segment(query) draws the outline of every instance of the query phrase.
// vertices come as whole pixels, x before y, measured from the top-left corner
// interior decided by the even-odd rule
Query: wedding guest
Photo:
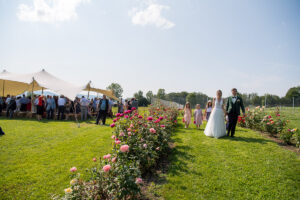
[[[111,97],[109,100],[109,106],[108,115],[109,117],[113,117],[112,107],[114,106],[114,103]]]
[[[191,121],[192,112],[190,103],[188,101],[185,105],[184,110],[184,116],[185,128],[188,128]]]
[[[21,106],[20,111],[24,112],[28,109],[26,109],[27,107],[28,102],[29,104],[28,100],[29,99],[25,97],[25,94],[23,94],[22,98],[20,100]]]
[[[75,112],[75,116],[77,120],[78,115],[81,111],[80,106],[81,108],[80,103],[80,99],[77,97],[76,97],[74,102]]]
[[[136,108],[137,111],[138,109],[138,101],[134,98],[132,98],[131,102],[131,106]]]
[[[14,112],[16,109],[16,101],[14,96],[13,95],[10,99],[9,103],[7,107],[7,117],[12,118],[13,118]]]
[[[50,120],[48,119],[53,119],[54,117],[54,111],[56,107],[55,100],[51,97],[53,96],[49,96],[48,94],[46,107],[47,115],[47,119]]]
[[[88,108],[90,101],[83,96],[82,97],[80,101],[81,108],[80,106],[81,112],[81,120],[87,120]]]
[[[119,103],[118,101],[118,113],[123,113],[124,111],[124,106],[122,102],[122,97]]]
[[[0,135],[5,135],[5,134],[1,127],[0,128]]]
[[[0,97],[0,117],[2,115],[2,111],[4,107],[4,101],[2,97]]]
[[[10,95],[7,95],[5,102],[7,106],[8,104],[9,106],[9,103],[11,99]]]
[[[16,110],[18,113],[21,109],[21,101],[20,103],[21,97],[17,97],[16,102],[17,107]]]
[[[65,100],[64,95],[61,95],[58,99],[58,115],[57,119],[59,120],[59,119],[63,120],[64,116],[66,102],[66,98]]]
[[[26,106],[26,111],[31,112],[31,105],[32,105],[31,101],[31,97],[28,97],[28,102]]]
[[[206,107],[205,112],[206,121],[208,121],[211,113],[212,111],[212,102],[210,99],[207,103]]]
[[[37,99],[38,103],[37,101],[37,120],[40,120],[38,121],[42,120],[43,112],[43,95],[39,95]]]
[[[99,124],[100,119],[102,118],[102,124],[105,125],[106,118],[108,111],[109,106],[109,102],[107,98],[106,100],[106,95],[103,95],[103,98],[100,100],[99,105],[99,109],[96,121],[96,124]]]
[[[34,113],[37,113],[38,97],[37,98],[35,94],[34,96],[34,102],[33,100],[34,104]]]
[[[198,104],[197,103],[196,108],[194,112],[194,121],[197,128],[198,130],[202,124],[203,117],[202,112],[202,110],[200,104]]]
[[[124,106],[126,111],[127,109],[128,111],[129,103],[128,105],[128,100],[126,98]]]

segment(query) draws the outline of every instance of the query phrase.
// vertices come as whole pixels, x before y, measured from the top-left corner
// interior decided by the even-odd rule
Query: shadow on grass
[[[224,138],[219,138],[219,140],[228,140],[237,141],[251,143],[258,143],[263,144],[270,143],[268,142],[274,143],[273,141],[262,138],[258,138],[244,137],[233,137],[235,138],[229,137],[222,137]]]

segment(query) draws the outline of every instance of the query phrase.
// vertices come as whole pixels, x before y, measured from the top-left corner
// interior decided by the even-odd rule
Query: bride
[[[206,136],[218,138],[222,137],[226,135],[226,130],[225,121],[224,117],[226,113],[224,108],[224,104],[222,98],[222,91],[220,90],[218,90],[216,94],[216,96],[218,97],[214,98],[213,105],[213,109],[208,121],[205,129],[204,132]]]

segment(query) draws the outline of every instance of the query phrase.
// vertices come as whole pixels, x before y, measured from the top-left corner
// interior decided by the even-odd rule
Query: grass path
[[[300,199],[300,161],[299,156],[294,153],[282,148],[275,143],[250,130],[239,128],[234,139],[228,138],[217,139],[206,137],[203,133],[204,129],[198,130],[192,128],[184,129],[181,122],[173,138],[176,145],[174,152],[170,159],[171,163],[166,178],[165,184],[152,186],[153,192],[165,199],[173,200],[176,199],[233,199]]]
[[[0,124],[7,135],[0,137],[0,199],[50,199],[51,194],[63,193],[63,189],[69,185],[69,170],[72,166],[76,166],[79,172],[85,174],[85,169],[94,166],[91,158],[101,156],[108,152],[111,148],[111,128],[108,126],[105,127],[87,123],[82,123],[79,129],[74,122],[68,122],[46,121],[38,122],[35,120],[20,120],[22,119],[13,120],[1,119]]]

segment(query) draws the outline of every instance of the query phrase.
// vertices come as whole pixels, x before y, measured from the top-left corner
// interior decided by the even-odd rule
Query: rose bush
[[[77,167],[70,168],[71,178],[70,186],[65,191],[65,195],[55,199],[70,199],[74,200],[85,199],[137,199],[140,194],[140,188],[143,183],[142,176],[147,173],[151,173],[162,157],[167,155],[170,151],[170,147],[169,143],[173,127],[176,125],[177,121],[178,110],[176,109],[159,106],[151,106],[147,114],[141,117],[135,108],[124,113],[118,113],[110,126],[113,128],[113,148],[111,153],[99,158],[98,165],[89,170],[90,177],[87,181],[80,178],[80,174],[76,174]],[[93,158],[92,161],[97,163],[97,158]]]
[[[249,128],[252,129],[269,133],[271,136],[275,136],[279,135],[280,139],[286,144],[290,144],[294,142],[299,148],[300,146],[300,131],[296,129],[288,128],[288,120],[284,119],[286,118],[280,114],[279,109],[276,109],[275,112],[265,112],[267,111],[263,108],[265,107],[259,107],[259,106],[254,109],[251,109],[247,108],[245,117],[241,116],[239,116],[238,121],[238,125],[245,128]]]

